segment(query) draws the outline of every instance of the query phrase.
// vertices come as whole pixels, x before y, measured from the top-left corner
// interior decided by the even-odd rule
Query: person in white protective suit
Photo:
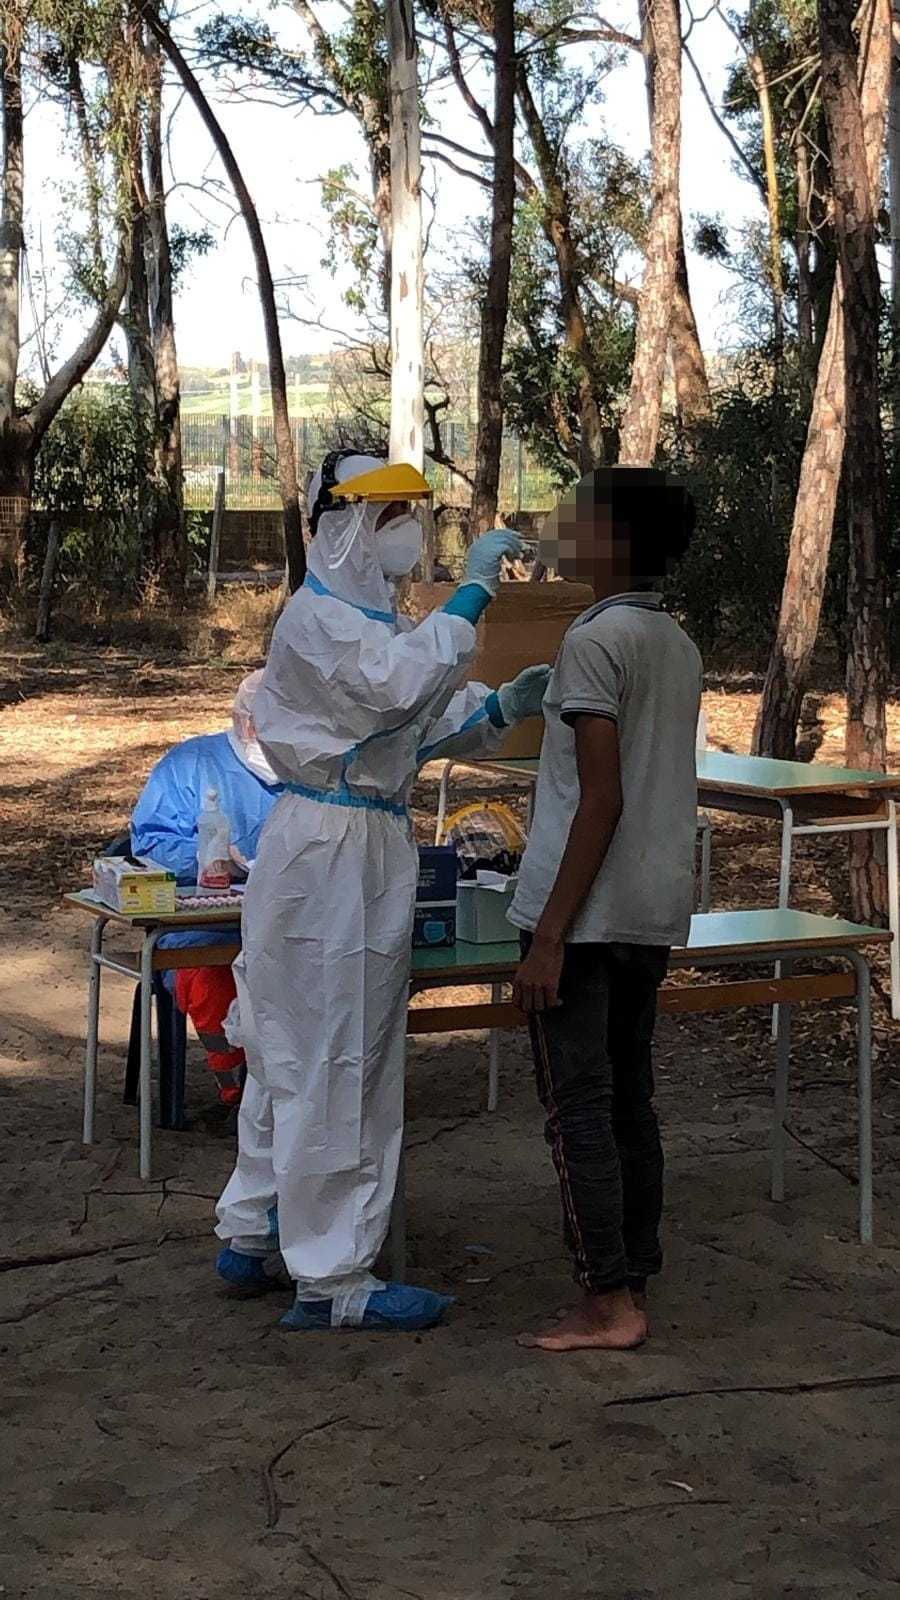
[[[402,1143],[406,1015],[418,859],[406,806],[418,767],[434,755],[486,754],[498,747],[507,725],[539,712],[550,668],[532,667],[495,693],[476,683],[458,687],[475,652],[477,618],[496,592],[503,558],[518,554],[521,541],[505,529],[484,535],[470,549],[466,579],[445,607],[415,625],[394,611],[393,584],[419,562],[423,532],[408,502],[430,491],[416,470],[350,452],[334,452],[310,484],[311,541],[306,582],[290,600],[275,630],[254,713],[260,745],[286,790],[266,824],[244,900],[242,953],[235,965],[239,1018],[234,1034],[246,1050],[248,1074],[239,1120],[237,1164],[218,1205],[219,1274],[243,1289],[269,1286],[266,1254],[279,1249],[297,1294],[283,1323],[292,1330],[341,1326],[420,1328],[437,1322],[450,1300],[423,1288],[379,1282],[371,1273],[388,1229]],[[277,1234],[269,1231],[272,1206],[277,1206]]]

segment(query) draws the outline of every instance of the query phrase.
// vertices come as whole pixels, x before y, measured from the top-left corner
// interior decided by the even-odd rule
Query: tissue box
[[[453,846],[421,846],[419,850],[419,867],[413,935],[413,948],[436,948],[451,947],[456,943],[457,879],[457,857]]]
[[[122,913],[140,916],[173,915],[176,910],[176,875],[147,857],[135,857],[132,861],[123,857],[109,856],[95,858],[92,878],[94,891],[105,904]]]
[[[479,882],[461,881],[457,887],[457,936],[461,941],[482,944],[513,942],[518,939],[518,930],[508,921],[507,912],[512,903],[517,880],[515,875],[507,879],[504,888],[490,888]]]
[[[451,846],[419,846],[419,869],[416,898],[418,903],[456,902],[457,864],[456,850]]]
[[[453,947],[456,942],[457,901],[422,903],[416,905],[414,916],[414,923],[412,944],[414,949]]]

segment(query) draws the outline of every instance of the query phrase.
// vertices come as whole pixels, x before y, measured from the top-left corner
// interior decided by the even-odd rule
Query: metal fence
[[[214,503],[217,473],[225,471],[225,502],[229,509],[275,508],[279,505],[272,417],[191,414],[181,417],[185,504],[191,509],[211,509]],[[501,449],[500,508],[504,513],[548,509],[554,498],[550,474],[531,457],[520,438],[506,433]],[[350,419],[303,418],[290,419],[301,486],[315,469],[326,452],[353,437],[353,425]],[[444,449],[462,472],[471,474],[474,469],[475,427],[465,422],[448,421],[443,424]],[[426,461],[426,472],[438,499],[446,504],[467,505],[470,494],[466,481],[448,468]]]

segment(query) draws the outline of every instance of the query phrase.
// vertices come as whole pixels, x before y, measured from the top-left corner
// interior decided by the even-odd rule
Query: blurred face
[[[633,476],[629,480],[627,509],[623,479],[619,480],[617,505],[616,469],[596,469],[565,495],[544,522],[539,536],[538,557],[545,566],[555,569],[563,579],[590,583],[598,600],[651,582],[660,587],[668,566],[660,539],[659,571],[635,571],[633,527],[639,516],[640,549],[652,552],[654,531],[665,529],[667,488],[664,475],[647,468],[647,484],[640,484],[637,498]]]
[[[563,498],[544,523],[539,537],[538,556],[544,565],[553,569],[564,579],[590,583],[599,598],[627,586],[625,582],[614,584],[614,578],[625,563],[625,552],[617,549],[610,505],[597,503],[591,495],[583,494],[580,486]]]

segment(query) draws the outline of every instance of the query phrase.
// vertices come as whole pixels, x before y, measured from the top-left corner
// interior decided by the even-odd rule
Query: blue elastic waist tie
[[[355,793],[346,788],[332,791],[324,791],[297,783],[287,783],[284,787],[289,792],[324,804],[353,809],[364,809],[384,813],[404,819],[408,814],[406,806],[377,796],[371,796]]]

